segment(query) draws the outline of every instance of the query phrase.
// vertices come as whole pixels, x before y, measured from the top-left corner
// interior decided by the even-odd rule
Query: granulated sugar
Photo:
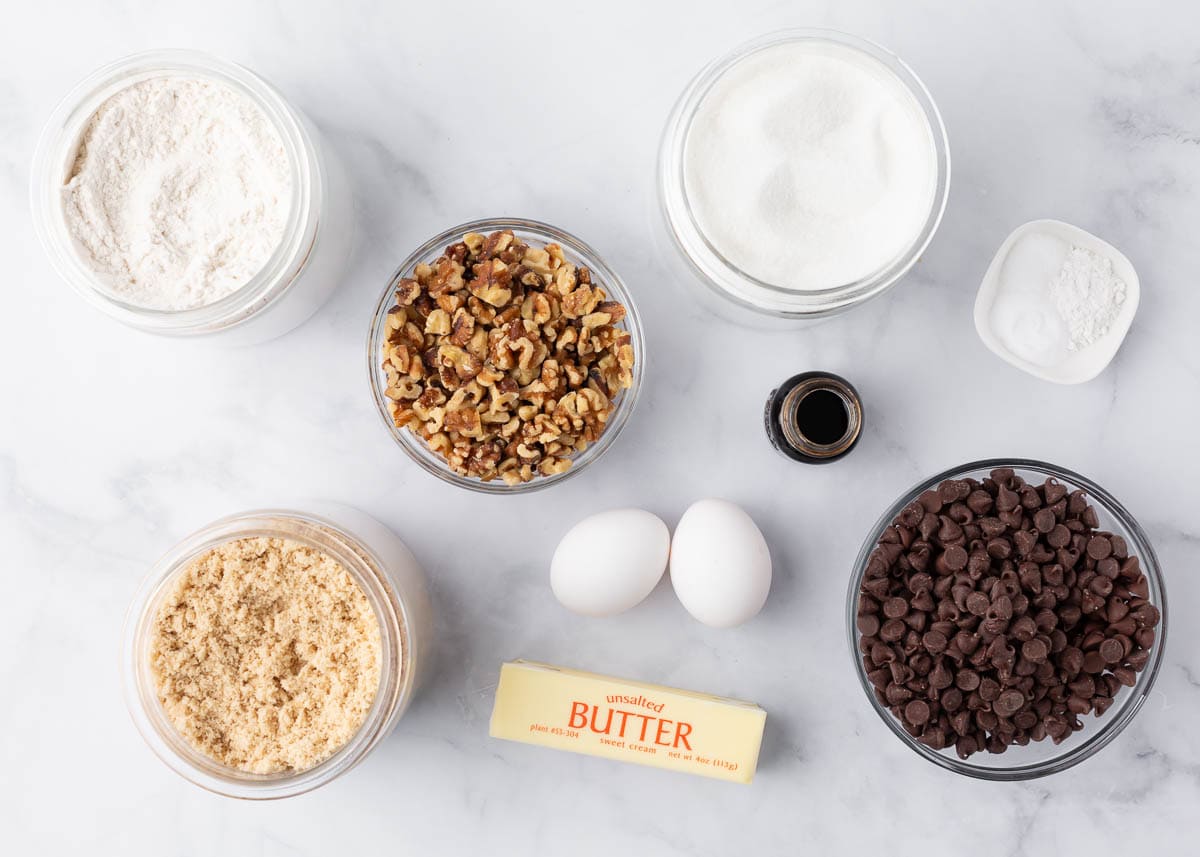
[[[770,284],[799,292],[842,286],[874,274],[905,252],[920,232],[933,206],[937,169],[932,130],[913,97],[886,67],[861,52],[840,46],[799,41],[769,47],[747,56],[719,78],[698,108],[687,139],[684,163],[686,193],[698,226],[715,250],[740,270]]]
[[[63,215],[80,257],[118,299],[145,308],[178,311],[212,303],[240,288],[262,269],[282,239],[292,196],[288,158],[278,133],[259,106],[233,89],[215,81],[178,77],[157,77],[134,84],[109,97],[88,120],[63,195]]]

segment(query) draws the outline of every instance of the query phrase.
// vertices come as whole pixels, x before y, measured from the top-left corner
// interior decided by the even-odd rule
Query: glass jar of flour
[[[331,295],[346,264],[352,240],[353,220],[348,188],[337,161],[307,119],[266,81],[239,65],[196,51],[155,51],[131,56],[99,69],[76,86],[56,108],[39,141],[32,170],[31,198],[36,230],[57,272],[88,302],[119,321],[144,331],[171,336],[216,338],[231,343],[261,342],[281,335],[308,319]]]

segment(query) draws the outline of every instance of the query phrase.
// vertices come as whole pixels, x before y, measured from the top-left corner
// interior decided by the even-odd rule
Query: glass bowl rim
[[[416,652],[409,606],[397,589],[383,560],[365,539],[327,516],[289,509],[270,508],[248,510],[221,517],[186,535],[161,556],[141,580],[127,610],[122,629],[121,658],[122,695],[135,728],[152,752],[176,774],[211,793],[247,800],[270,800],[297,796],[326,785],[359,764],[391,730],[413,693]],[[343,565],[368,598],[381,632],[381,664],[380,685],[359,729],[328,758],[305,770],[275,774],[252,774],[231,768],[206,757],[177,732],[146,685],[148,676],[143,659],[150,615],[172,581],[193,558],[221,543],[258,536],[292,539],[330,554]],[[273,528],[274,521],[294,523],[317,533],[300,533]]]
[[[938,230],[948,203],[951,174],[951,155],[944,120],[930,91],[914,70],[895,53],[873,41],[832,28],[786,28],[769,32],[739,44],[702,67],[685,87],[674,106],[665,127],[659,149],[657,186],[659,205],[673,244],[705,285],[724,298],[752,310],[779,317],[801,319],[816,318],[844,311],[883,293],[898,282],[919,260]],[[929,126],[937,173],[928,215],[908,247],[880,270],[853,282],[817,290],[795,291],[764,281],[738,268],[713,246],[696,221],[687,196],[682,175],[687,138],[697,111],[714,84],[732,67],[753,54],[781,44],[802,41],[824,42],[855,50],[880,64],[910,94]],[[690,248],[690,244],[699,246],[720,275],[720,282]]]
[[[530,493],[559,484],[581,473],[608,451],[631,417],[641,390],[646,364],[645,334],[637,306],[626,284],[596,250],[570,233],[543,221],[513,217],[497,217],[472,220],[444,230],[424,242],[407,256],[390,277],[376,304],[367,339],[368,378],[376,410],[393,440],[425,471],[452,485],[484,494],[507,495]],[[426,443],[407,430],[397,428],[388,413],[381,362],[376,358],[383,343],[384,320],[394,300],[396,282],[411,272],[419,262],[426,261],[469,232],[486,233],[504,229],[560,244],[569,260],[584,264],[593,271],[611,299],[620,301],[626,308],[624,327],[630,334],[635,356],[632,386],[622,392],[603,432],[597,440],[572,458],[572,467],[561,473],[536,477],[530,481],[510,486],[499,479],[488,482],[455,473],[429,449]]]
[[[870,529],[856,558],[847,593],[846,622],[848,648],[855,672],[872,708],[892,733],[918,755],[944,769],[977,779],[1006,782],[1031,780],[1066,770],[1092,757],[1115,739],[1131,722],[1149,697],[1162,664],[1167,639],[1168,611],[1167,596],[1161,566],[1148,536],[1129,511],[1107,491],[1091,480],[1069,469],[1042,460],[1015,458],[983,459],[952,467],[920,481],[891,504]],[[1075,746],[1069,740],[1060,746],[1066,748],[1040,762],[1002,767],[988,767],[971,764],[943,751],[936,751],[920,743],[906,732],[892,713],[880,705],[863,667],[858,649],[857,602],[869,555],[878,543],[878,538],[899,512],[923,492],[947,479],[963,478],[969,474],[1004,467],[1028,471],[1055,478],[1076,489],[1081,489],[1131,537],[1143,570],[1157,599],[1152,602],[1161,612],[1149,661],[1119,708],[1108,714],[1094,733]]]

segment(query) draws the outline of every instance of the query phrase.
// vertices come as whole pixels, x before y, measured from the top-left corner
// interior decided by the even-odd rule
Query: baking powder
[[[1050,295],[1060,316],[1067,325],[1070,337],[1068,345],[1069,350],[1077,350],[1093,343],[1106,333],[1118,314],[1125,299],[1126,285],[1114,272],[1111,260],[1085,248],[1073,247],[1068,253],[1059,271],[1050,283]]]
[[[148,79],[123,89],[105,101],[88,120],[63,194],[64,218],[80,257],[117,299],[145,308],[175,311],[211,304],[237,290],[262,269],[281,241],[292,197],[289,163],[280,136],[262,110],[247,97],[216,81],[173,76]]]
[[[1036,230],[1023,235],[1013,244],[999,271],[996,296],[991,308],[991,326],[995,334],[1010,352],[1033,364],[1050,368],[1063,363],[1073,353],[1088,347],[1105,335],[1118,316],[1126,297],[1126,284],[1114,273],[1111,259],[1089,249],[1073,245],[1055,234]]]

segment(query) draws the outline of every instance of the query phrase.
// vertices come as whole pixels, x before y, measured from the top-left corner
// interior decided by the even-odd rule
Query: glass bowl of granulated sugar
[[[659,157],[659,192],[666,223],[676,246],[705,283],[737,304],[771,315],[799,319],[819,317],[849,309],[890,288],[918,261],[940,223],[949,191],[950,160],[945,128],[931,95],[911,69],[887,49],[850,35],[826,30],[786,30],[755,39],[711,63],[687,86],[667,124]]]

